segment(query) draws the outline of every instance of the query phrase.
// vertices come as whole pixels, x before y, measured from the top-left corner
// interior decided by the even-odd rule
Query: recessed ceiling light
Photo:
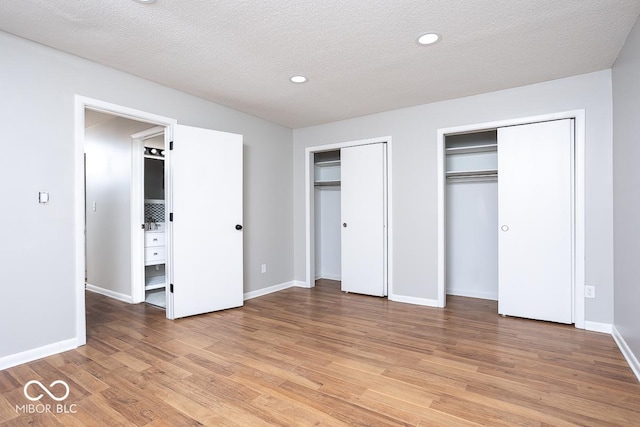
[[[294,83],[304,83],[308,81],[307,77],[300,75],[297,75],[290,77],[290,81]]]
[[[422,35],[415,41],[420,45],[430,45],[435,43],[440,40],[440,36],[438,34],[434,33],[426,33]]]

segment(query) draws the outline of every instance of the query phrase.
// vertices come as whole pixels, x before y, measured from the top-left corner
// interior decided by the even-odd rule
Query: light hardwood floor
[[[188,426],[344,425],[495,426],[640,426],[640,386],[609,335],[577,330],[571,326],[497,316],[497,302],[449,296],[446,310],[391,302],[386,299],[341,293],[336,282],[321,281],[315,289],[294,288],[247,301],[242,308],[173,321],[165,320],[163,311],[144,304],[130,305],[87,292],[88,342],[86,346],[0,372],[0,426],[40,425],[45,426]],[[76,413],[20,413],[15,406],[27,404],[22,387],[33,378],[47,385],[58,379],[68,382],[71,394],[63,403]],[[57,404],[46,395],[39,404]]]

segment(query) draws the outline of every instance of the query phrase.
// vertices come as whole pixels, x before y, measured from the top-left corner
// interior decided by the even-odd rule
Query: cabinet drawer
[[[145,233],[145,247],[165,246],[165,233],[151,232],[152,233],[149,232]]]
[[[145,265],[151,265],[160,264],[165,262],[165,246],[158,246],[156,247],[151,247],[145,248]]]

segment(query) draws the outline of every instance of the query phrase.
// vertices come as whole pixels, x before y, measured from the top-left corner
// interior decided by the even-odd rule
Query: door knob
[[[343,227],[346,228],[347,227],[347,223],[343,223]]]
[[[236,230],[242,230],[243,227],[241,226],[243,225],[237,224],[235,227]]]
[[[509,230],[509,229],[508,225],[502,225],[501,228],[501,230],[505,232]]]

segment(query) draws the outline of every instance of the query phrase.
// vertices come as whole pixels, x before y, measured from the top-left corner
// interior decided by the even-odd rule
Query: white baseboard
[[[0,371],[39,359],[66,351],[74,349],[78,347],[78,341],[76,338],[58,342],[22,352],[2,357],[0,357]]]
[[[584,329],[590,331],[612,334],[612,330],[613,326],[611,324],[601,323],[597,322],[585,321],[584,325]]]
[[[611,333],[615,341],[630,367],[639,381],[640,381],[640,363],[637,358],[629,347],[624,339],[615,326],[612,326],[612,331]]]
[[[391,294],[387,296],[389,300],[397,302],[406,303],[425,306],[432,307],[438,307],[438,300],[429,299],[414,297],[404,296],[395,294]]]
[[[298,281],[290,281],[284,283],[275,285],[265,288],[260,289],[255,291],[248,292],[243,294],[243,300],[247,300],[265,295],[276,292],[293,287],[307,287],[306,282]]]
[[[121,301],[128,303],[133,303],[133,299],[132,296],[120,293],[89,284],[87,283],[85,287],[86,290],[103,295]]]
[[[309,286],[309,284],[308,283],[301,280],[292,280],[291,283],[293,283],[293,286],[297,286],[299,288],[305,288],[312,289],[315,284],[313,286]]]
[[[315,279],[326,279],[330,280],[341,281],[341,275],[323,274],[322,274]]]
[[[459,296],[497,301],[498,297],[497,293],[476,291],[472,290],[460,290],[447,288],[447,295]]]
[[[307,288],[309,289],[314,287],[315,286],[315,282],[311,287],[307,282],[304,281],[294,280],[290,283],[293,283],[292,287],[298,287]]]

